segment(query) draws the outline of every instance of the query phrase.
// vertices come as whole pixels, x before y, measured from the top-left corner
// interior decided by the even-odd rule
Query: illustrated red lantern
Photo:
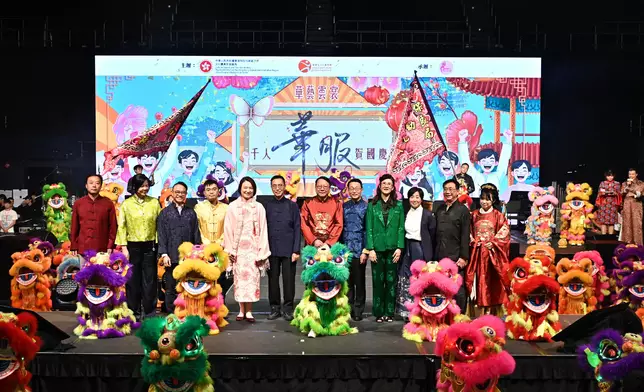
[[[401,122],[404,115],[405,108],[409,97],[409,90],[404,90],[396,94],[386,113],[385,120],[390,128],[395,132],[397,132],[399,128]]]
[[[378,86],[370,86],[365,92],[364,96],[366,100],[370,103],[374,105],[381,105],[389,101],[390,95],[389,91],[385,88]]]

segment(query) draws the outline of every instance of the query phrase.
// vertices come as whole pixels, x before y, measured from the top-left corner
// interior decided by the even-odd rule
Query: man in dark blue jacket
[[[349,193],[351,199],[344,203],[343,209],[344,219],[344,228],[342,234],[342,241],[350,250],[352,254],[352,259],[350,265],[350,276],[348,282],[349,287],[348,296],[351,307],[351,315],[354,321],[360,321],[365,307],[366,295],[365,276],[367,256],[368,252],[364,249],[366,240],[365,219],[367,207],[367,201],[362,197],[363,187],[361,180],[353,178],[349,181],[347,185]]]
[[[184,242],[190,242],[194,244],[201,244],[201,238],[197,216],[193,208],[185,205],[188,187],[184,182],[177,182],[172,189],[172,194],[174,202],[163,209],[157,219],[158,252],[161,256],[160,260],[166,268],[166,283],[165,302],[167,313],[174,313],[174,302],[177,296],[176,291],[176,282],[172,275],[174,269],[179,263],[178,247]]]
[[[280,287],[279,283],[280,269],[282,273],[283,293],[284,300],[283,307],[283,314],[285,320],[289,321],[293,319],[293,306],[295,291],[295,281],[297,261],[299,257],[301,241],[301,227],[299,207],[295,202],[284,197],[285,187],[285,178],[279,175],[271,177],[271,187],[275,198],[269,198],[264,204],[267,220],[269,243],[271,254],[269,258],[270,268],[268,272],[269,280],[269,301],[271,308],[271,313],[268,317],[269,321],[276,319],[282,315],[280,311]]]

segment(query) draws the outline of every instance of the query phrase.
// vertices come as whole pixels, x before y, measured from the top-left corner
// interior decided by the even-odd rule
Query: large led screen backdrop
[[[97,56],[96,61],[96,169],[102,173],[105,153],[163,120],[182,107],[210,80],[202,96],[166,152],[120,160],[105,176],[106,182],[127,183],[136,164],[142,164],[146,175],[154,168],[155,185],[150,194],[157,197],[164,187],[181,180],[188,184],[191,196],[195,197],[198,185],[210,174],[224,182],[228,196],[236,194],[239,179],[246,175],[256,178],[259,194],[270,194],[269,178],[281,170],[304,172],[305,184],[299,188],[301,195],[314,193],[313,179],[320,175],[337,176],[344,171],[364,182],[366,196],[374,192],[376,174],[384,170],[404,107],[404,98],[416,71],[448,151],[401,181],[401,191],[415,185],[427,189],[426,198],[441,199],[442,182],[453,175],[465,161],[477,185],[488,182],[497,183],[503,197],[508,198],[511,190],[528,190],[539,182],[541,60],[534,58],[383,58],[267,57]]]

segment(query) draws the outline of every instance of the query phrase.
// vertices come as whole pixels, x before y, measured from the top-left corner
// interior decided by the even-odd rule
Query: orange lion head
[[[17,252],[12,255],[13,264],[9,272],[10,275],[15,278],[21,289],[28,289],[34,287],[39,275],[50,269],[52,261],[51,258],[46,256],[40,249],[35,248],[30,250],[22,252]]]
[[[558,275],[557,280],[561,285],[565,292],[572,297],[581,297],[593,284],[593,279],[592,274],[594,270],[592,260],[585,258],[578,260],[572,260],[564,258],[558,262],[556,269]]]

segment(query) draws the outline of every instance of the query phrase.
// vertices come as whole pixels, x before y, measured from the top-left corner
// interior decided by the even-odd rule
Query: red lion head
[[[438,373],[437,387],[439,391],[495,391],[498,380],[501,376],[513,373],[516,364],[512,356],[503,349],[505,342],[505,327],[503,321],[494,316],[486,315],[475,320],[456,323],[440,332],[436,341],[435,354],[441,357],[441,369]]]
[[[526,258],[515,258],[507,269],[504,277],[507,287],[510,287],[511,293],[506,300],[504,305],[507,313],[506,324],[509,338],[524,340],[550,340],[561,328],[558,318],[556,298],[560,286],[552,276],[552,261],[548,254],[554,254],[554,250],[542,249],[542,253],[537,248],[529,249]]]
[[[422,260],[416,260],[411,267],[412,276],[408,293],[414,297],[414,302],[405,304],[410,313],[410,322],[404,327],[403,336],[408,339],[419,342],[424,340],[434,341],[439,330],[448,326],[453,320],[456,315],[460,314],[461,310],[453,299],[463,283],[462,277],[458,273],[458,268],[454,262],[446,258],[438,262],[426,262]]]
[[[37,328],[37,320],[32,314],[25,312],[16,315],[9,313],[0,313],[0,391],[7,391],[26,390],[31,379],[31,374],[26,369],[27,364],[35,357],[40,348],[41,344],[40,339],[36,336]]]

